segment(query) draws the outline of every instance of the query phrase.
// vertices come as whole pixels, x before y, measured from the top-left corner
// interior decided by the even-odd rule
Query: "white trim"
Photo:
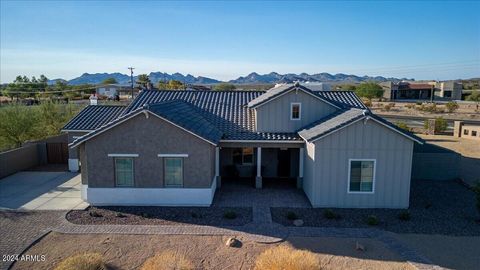
[[[220,143],[291,143],[302,144],[305,142],[303,141],[295,141],[277,140],[238,140],[220,140]]]
[[[90,205],[127,205],[131,206],[138,205],[161,206],[210,206],[212,203],[216,189],[216,181],[212,181],[211,186],[206,188],[91,188],[85,185],[82,186],[82,190],[85,189],[85,197]]]
[[[78,172],[79,168],[79,160],[77,159],[70,159],[69,157],[68,162],[68,168],[70,172]]]
[[[112,153],[114,154],[108,154],[108,157],[139,157],[139,154],[118,154]]]
[[[300,90],[305,93],[310,95],[338,109],[342,109],[340,107],[328,101],[321,97],[307,91],[299,87],[293,86],[290,90],[286,91],[285,92],[271,98],[259,104],[253,106],[250,108],[256,109],[256,108],[268,103],[294,90]]]
[[[375,192],[376,172],[376,159],[368,159],[354,158],[350,158],[348,161],[348,173],[347,192],[349,194],[374,194]],[[350,191],[351,163],[353,161],[373,161],[373,172],[372,187],[372,191]]]
[[[189,156],[188,154],[159,154],[157,155],[158,157],[167,158],[173,157],[185,158]]]
[[[290,103],[290,120],[295,121],[300,121],[301,119],[302,104],[299,102],[294,102]],[[294,118],[292,117],[293,111],[293,107],[294,105],[298,105],[299,107],[299,118]]]

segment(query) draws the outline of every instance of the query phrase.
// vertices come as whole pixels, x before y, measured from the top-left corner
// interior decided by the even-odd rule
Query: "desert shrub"
[[[448,126],[448,124],[446,120],[442,117],[436,117],[435,120],[435,131],[440,132],[442,132],[446,130]],[[429,130],[430,124],[427,118],[424,122],[424,128]]]
[[[415,104],[420,106],[424,104],[423,103],[419,101],[418,100]]]
[[[229,210],[230,211],[225,211],[223,217],[227,219],[235,219],[237,216],[236,212]]]
[[[448,112],[451,113],[458,109],[459,107],[458,103],[454,102],[455,101],[452,101],[448,102],[445,106]]]
[[[392,106],[389,104],[387,104],[383,106],[383,110],[388,112],[389,111],[391,110]]]
[[[412,127],[411,129],[405,122],[399,121],[400,122],[396,122],[396,125],[400,128],[408,131],[412,131]]]
[[[299,270],[316,270],[321,269],[320,262],[319,258],[312,252],[304,250],[298,250],[288,246],[278,246],[266,250],[257,257],[255,264],[255,270],[274,270],[278,269]]]
[[[140,269],[143,270],[168,270],[172,269],[179,270],[187,270],[194,269],[193,263],[187,258],[183,255],[169,251],[165,251],[154,256],[146,260]]]
[[[336,214],[333,210],[329,209],[325,209],[323,212],[323,216],[328,219],[337,219],[339,217],[338,214]]]
[[[372,107],[372,101],[368,100],[364,100],[363,102],[365,105],[366,106],[370,108]]]
[[[371,215],[367,217],[367,224],[371,226],[375,226],[379,224],[379,222],[378,218],[374,215]]]
[[[407,221],[410,220],[411,216],[410,217],[410,212],[407,210],[400,212],[398,216],[399,219],[403,221]]]
[[[404,106],[408,108],[408,109],[412,109],[415,108],[415,104],[413,104],[409,103]]]
[[[92,217],[103,217],[103,215],[96,211],[93,211],[88,214]]]
[[[294,212],[290,211],[289,210],[286,214],[287,219],[292,220],[298,219],[298,215]]]
[[[103,270],[107,269],[106,265],[103,260],[102,255],[98,253],[84,253],[86,254],[81,254],[70,257],[64,260],[56,266],[55,270]]]

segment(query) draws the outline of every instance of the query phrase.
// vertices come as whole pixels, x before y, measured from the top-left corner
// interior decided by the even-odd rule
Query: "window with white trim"
[[[115,159],[114,157],[115,171],[115,183],[117,187],[130,187],[134,186],[134,162],[133,158],[129,157],[116,157]]]
[[[375,170],[375,160],[367,159],[360,159],[356,160],[351,158],[349,166],[349,187],[348,191],[354,193],[359,192],[372,193],[374,192]]]
[[[165,186],[168,187],[183,187],[183,158],[181,157],[165,157],[164,160],[164,174]]]
[[[293,120],[300,120],[301,118],[301,103],[291,103],[290,119]]]

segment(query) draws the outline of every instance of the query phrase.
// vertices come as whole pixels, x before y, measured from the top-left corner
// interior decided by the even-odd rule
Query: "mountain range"
[[[405,78],[387,78],[380,76],[373,77],[369,76],[359,76],[339,73],[334,75],[329,73],[325,73],[309,74],[305,73],[295,74],[293,73],[281,74],[273,72],[263,75],[253,72],[244,77],[242,76],[236,79],[228,81],[229,83],[240,84],[262,84],[285,83],[291,83],[296,81],[305,82],[334,82],[357,83],[367,81],[375,81],[379,82],[390,81],[413,80]],[[57,79],[49,80],[49,84],[53,84],[57,81],[63,81],[71,85],[88,84],[99,84],[106,79],[110,78],[114,78],[119,84],[126,85],[130,84],[130,75],[118,73],[93,73],[95,74],[84,73],[79,77],[69,80]],[[222,82],[222,81],[211,78],[199,76],[196,77],[190,74],[184,75],[180,73],[175,73],[171,74],[160,72],[152,72],[148,75],[153,85],[161,81],[177,80],[189,84],[214,84]],[[134,82],[138,77],[134,76]]]

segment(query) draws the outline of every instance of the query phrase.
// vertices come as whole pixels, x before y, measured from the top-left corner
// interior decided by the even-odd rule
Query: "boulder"
[[[240,247],[241,245],[241,244],[240,240],[237,239],[233,237],[229,238],[228,238],[225,244],[226,246],[231,247]]]

